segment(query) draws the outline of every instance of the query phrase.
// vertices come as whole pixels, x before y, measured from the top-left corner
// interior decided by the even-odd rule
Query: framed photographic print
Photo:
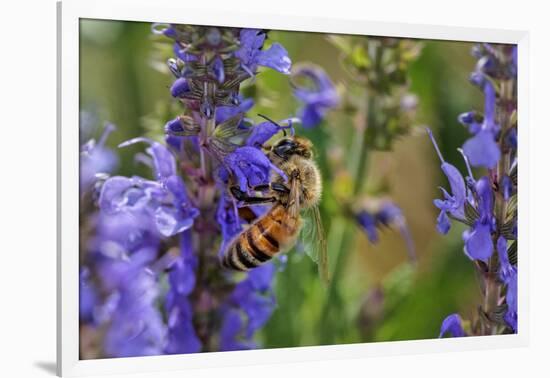
[[[115,0],[107,3],[65,1],[59,4],[58,179],[59,211],[58,300],[58,373],[63,376],[156,371],[269,362],[524,346],[527,339],[527,306],[528,232],[525,226],[527,171],[527,33],[521,32],[292,17],[284,15],[194,11],[175,1],[152,2]]]

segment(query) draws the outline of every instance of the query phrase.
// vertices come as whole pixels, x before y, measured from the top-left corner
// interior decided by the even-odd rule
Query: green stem
[[[346,227],[347,222],[344,217],[338,217],[333,221],[328,239],[328,251],[337,251],[334,268],[331,278],[331,284],[321,313],[320,326],[321,331],[320,340],[321,344],[326,344],[332,342],[329,325],[332,309],[342,310],[342,306],[332,306],[339,293],[339,284],[347,262],[348,260],[350,247],[353,243],[354,235],[352,227]],[[353,139],[361,141],[353,145],[351,156],[356,157],[350,168],[353,170],[354,184],[352,193],[354,197],[360,193],[364,185],[364,179],[368,158],[368,151],[366,143],[366,130],[373,118],[374,99],[369,96],[367,112],[367,125],[357,128],[357,136]]]
[[[365,182],[366,169],[368,160],[367,135],[367,130],[366,130],[369,125],[374,125],[374,111],[370,111],[375,108],[375,96],[369,96],[368,103],[367,114],[366,127],[362,128],[361,133],[358,137],[360,138],[361,142],[357,168],[354,175],[355,179],[354,184],[354,189],[353,193],[355,197],[356,196],[361,193],[364,188]]]

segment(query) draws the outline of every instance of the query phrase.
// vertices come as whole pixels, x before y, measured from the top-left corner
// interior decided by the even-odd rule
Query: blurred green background
[[[441,173],[436,155],[422,127],[430,126],[437,135],[443,154],[449,162],[463,168],[462,160],[456,149],[466,139],[466,131],[456,120],[459,113],[481,106],[481,94],[467,80],[476,60],[470,55],[471,43],[424,40],[421,54],[410,70],[411,90],[420,98],[416,129],[395,143],[393,152],[373,152],[369,154],[368,178],[374,180],[382,174],[388,182],[392,199],[403,209],[414,240],[419,260],[415,268],[408,264],[405,244],[398,232],[389,229],[382,231],[379,244],[370,244],[364,233],[350,223],[339,223],[330,195],[330,173],[324,171],[326,192],[322,210],[328,237],[331,268],[340,254],[344,254],[341,279],[332,290],[320,284],[314,264],[301,253],[290,253],[287,268],[277,274],[275,288],[278,305],[271,319],[258,336],[265,347],[280,347],[343,343],[416,339],[437,337],[442,319],[450,313],[459,312],[467,316],[479,299],[474,271],[462,251],[461,228],[456,224],[445,238],[435,231],[436,210],[431,201],[439,196],[438,186],[447,186],[446,179]],[[82,20],[80,39],[80,107],[97,115],[98,123],[109,121],[118,127],[108,141],[113,148],[122,141],[147,133],[160,136],[164,123],[175,115],[178,108],[168,89],[173,79],[167,72],[160,71],[149,23]],[[323,34],[273,31],[268,38],[285,46],[293,62],[312,62],[324,68],[343,93],[352,79],[341,67],[336,49]],[[274,119],[282,119],[295,114],[299,106],[293,96],[287,78],[276,72],[264,69],[257,79],[255,93],[262,93],[249,115],[264,113]],[[327,159],[334,140],[349,140],[351,125],[338,111],[333,111],[322,126],[312,132],[298,131],[315,141],[322,159]],[[118,173],[128,175],[148,175],[133,158],[140,146],[118,150],[121,159]],[[81,130],[82,140],[99,134],[99,130]],[[249,87],[248,94],[253,95],[254,91]],[[333,246],[345,246],[336,251]]]

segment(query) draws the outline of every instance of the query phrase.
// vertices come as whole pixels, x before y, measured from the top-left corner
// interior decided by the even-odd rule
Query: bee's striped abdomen
[[[299,219],[296,217],[290,217],[283,205],[278,204],[271,208],[266,214],[237,236],[225,251],[222,257],[222,264],[227,268],[244,271],[254,268],[269,260],[276,254],[285,250],[292,245],[299,230]]]

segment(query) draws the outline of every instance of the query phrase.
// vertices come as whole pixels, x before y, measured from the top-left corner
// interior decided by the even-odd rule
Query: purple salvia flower
[[[397,228],[401,234],[406,243],[410,261],[416,261],[416,256],[414,243],[401,208],[391,201],[384,201],[377,215],[377,219],[379,223],[388,227],[393,226]]]
[[[166,237],[174,235],[190,228],[193,224],[193,220],[198,214],[198,210],[190,203],[183,180],[176,175],[175,160],[173,156],[166,147],[157,142],[150,141],[144,138],[137,138],[121,144],[125,146],[138,142],[147,142],[151,144],[147,151],[152,157],[155,175],[158,181],[151,181],[137,177],[129,178],[117,176],[108,179],[103,185],[99,199],[100,208],[109,212],[126,211],[135,212],[140,211],[151,215],[155,222],[156,228],[160,234]]]
[[[223,62],[221,58],[220,57],[216,57],[211,64],[211,70],[212,76],[216,79],[219,84],[223,84],[225,80],[225,74]]]
[[[225,158],[225,164],[230,169],[236,180],[241,191],[247,191],[251,187],[269,183],[271,175],[271,171],[275,172],[286,179],[285,173],[272,163],[262,151],[253,147],[246,146],[244,147],[239,147]]]
[[[240,311],[234,308],[230,308],[225,311],[223,321],[220,332],[220,343],[219,347],[221,351],[232,351],[253,349],[256,345],[246,340],[241,340],[240,335],[244,327],[244,322]]]
[[[224,106],[216,108],[216,123],[220,124],[233,117],[240,113],[245,113],[249,111],[254,105],[254,100],[249,98],[245,99],[240,95],[237,99],[238,105],[234,106]]]
[[[500,158],[500,150],[495,140],[495,137],[492,131],[481,129],[476,135],[465,142],[463,148],[470,160],[473,166],[478,167],[494,168],[499,160]]]
[[[466,336],[466,335],[462,326],[462,320],[458,314],[451,314],[444,319],[442,323],[439,338],[443,338],[446,334],[450,334],[453,337],[462,337]]]
[[[184,62],[189,62],[198,60],[196,55],[188,53],[186,48],[182,47],[177,41],[179,36],[174,24],[152,23],[151,29],[153,33],[159,35],[163,35],[169,38],[176,40],[173,46],[174,55],[175,55]]]
[[[379,239],[378,238],[378,232],[377,227],[376,216],[366,211],[361,211],[356,217],[357,221],[366,233],[368,238],[371,243],[377,243]]]
[[[237,208],[232,198],[227,194],[222,194],[218,206],[216,214],[216,219],[221,228],[222,240],[220,248],[220,253],[224,251],[225,247],[235,236],[241,232],[242,228],[242,223],[239,217]]]
[[[192,319],[193,315],[191,302],[186,297],[175,295],[171,291],[166,299],[168,318],[168,342],[164,351],[168,354],[173,354],[196,353],[201,351],[202,344],[193,327]]]
[[[170,89],[171,94],[172,96],[177,98],[189,93],[190,91],[190,87],[187,79],[183,77],[181,77],[175,80]]]
[[[515,150],[516,149],[517,149],[518,144],[518,140],[517,131],[515,128],[511,128],[506,135],[505,139],[507,146]]]
[[[165,330],[160,313],[154,305],[158,295],[156,276],[150,268],[156,258],[159,244],[159,239],[149,216],[141,211],[108,213],[101,211],[98,218],[96,235],[89,243],[90,258],[94,265],[95,271],[103,289],[111,294],[94,314],[97,322],[108,325],[103,346],[107,357],[123,357],[161,354],[165,339]]]
[[[483,122],[479,127],[469,128],[475,135],[464,143],[463,149],[471,164],[476,167],[494,168],[500,158],[500,150],[495,138],[499,128],[495,121],[495,106],[496,97],[495,90],[492,83],[488,79],[483,79],[481,83],[483,87],[485,96],[485,109]]]
[[[366,233],[370,242],[376,244],[378,241],[378,230],[381,226],[390,227],[395,227],[400,232],[406,243],[410,260],[415,261],[416,259],[414,243],[410,234],[405,218],[401,209],[393,202],[389,200],[382,200],[376,207],[375,211],[365,209],[361,210],[356,216],[356,220]]]
[[[271,68],[283,74],[290,74],[291,61],[285,48],[281,45],[274,42],[268,50],[262,50],[266,36],[265,32],[257,29],[242,29],[240,33],[240,48],[234,55],[239,58],[244,69],[252,76],[255,72],[258,66],[263,66]]]
[[[162,184],[137,177],[131,178],[116,176],[105,181],[99,199],[100,208],[107,212],[129,212],[135,214],[139,212],[152,218],[155,222],[155,228],[163,237],[171,236],[190,228],[193,224],[193,220],[198,214],[198,210],[188,202],[184,184],[181,178],[177,176],[171,176]]]
[[[124,147],[141,142],[149,144],[149,146],[146,151],[153,159],[153,166],[156,179],[160,181],[164,180],[176,174],[176,165],[174,157],[166,147],[160,143],[151,140],[147,138],[134,138],[119,145],[119,147]]]
[[[505,202],[509,200],[512,194],[513,190],[513,183],[511,178],[507,175],[503,175],[501,182],[502,193],[505,200]]]
[[[339,102],[339,97],[335,87],[327,74],[319,67],[309,65],[300,67],[293,73],[293,78],[304,77],[311,82],[312,87],[299,86],[295,85],[294,94],[298,100],[304,104],[303,108],[299,111],[299,115],[305,128],[312,128],[318,126],[324,118],[327,111],[328,110],[337,106]]]
[[[477,209],[479,216],[471,229],[464,232],[463,238],[465,242],[465,252],[471,259],[475,259],[487,262],[494,250],[493,241],[491,235],[494,227],[493,202],[493,193],[490,181],[485,175],[475,185],[475,189],[477,201]]]
[[[516,271],[509,281],[507,287],[506,300],[508,307],[506,314],[504,315],[504,319],[511,329],[516,333],[518,332],[518,325],[517,302],[517,297],[518,293],[517,284],[517,273]]]
[[[294,134],[293,123],[299,120],[295,119],[288,119],[282,121],[278,124],[269,121],[258,123],[260,124],[255,125],[249,137],[247,138],[246,145],[255,147],[260,148],[270,139],[275,135],[280,132],[284,130],[289,130],[292,135]],[[287,125],[283,126],[286,122]]]
[[[440,233],[445,234],[449,231],[451,225],[448,214],[457,219],[464,219],[464,206],[466,199],[466,186],[463,177],[456,167],[446,162],[442,155],[430,129],[427,129],[429,136],[440,159],[441,163],[441,169],[448,179],[451,190],[451,195],[445,189],[440,188],[444,196],[444,200],[438,199],[434,200],[434,205],[441,211],[437,219],[437,228]]]
[[[167,204],[161,204],[155,211],[155,218],[158,230],[163,236],[172,236],[189,229],[193,226],[194,218],[199,214],[198,210],[191,205],[188,199],[185,186],[182,179],[178,176],[170,176],[165,182],[166,187],[172,197],[173,201]]]
[[[175,43],[173,47],[174,54],[175,54],[177,58],[178,58],[184,62],[191,62],[196,61],[198,60],[197,56],[194,55],[187,52],[185,48],[183,48],[178,44],[180,43]],[[186,76],[184,72],[181,76]]]
[[[144,238],[141,244],[136,246],[131,250],[123,250],[123,242],[107,239],[102,240],[96,249],[95,262],[97,274],[101,278],[102,286],[109,291],[115,291],[123,289],[126,285],[130,285],[134,278],[143,270],[147,267],[152,264],[157,254],[157,243],[153,243],[155,239]]]

